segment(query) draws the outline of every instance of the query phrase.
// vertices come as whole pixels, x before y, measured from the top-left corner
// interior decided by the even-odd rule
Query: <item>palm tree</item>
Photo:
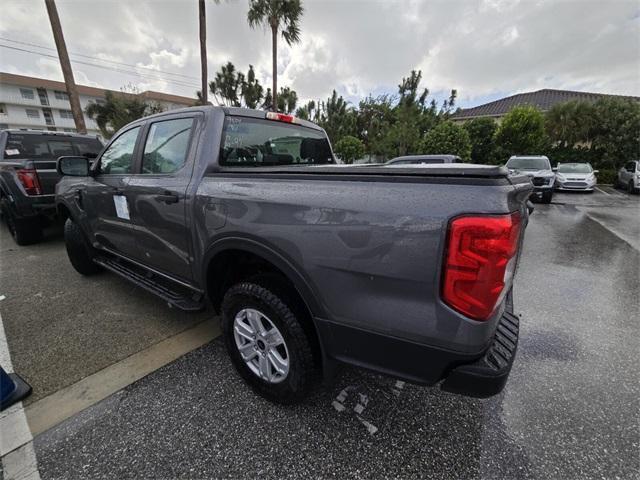
[[[200,49],[201,71],[201,90],[197,94],[198,102],[203,105],[208,104],[208,98],[207,87],[208,81],[207,62],[206,39],[206,11],[205,0],[198,0],[199,12],[199,33]],[[220,4],[220,0],[213,0],[215,4]]]
[[[199,0],[199,33],[200,49],[201,71],[201,90],[198,96],[200,101],[204,105],[208,104],[207,87],[208,80],[207,63],[206,40],[206,15],[205,0]]]
[[[278,31],[281,30],[282,36],[289,46],[300,41],[300,30],[298,22],[303,12],[303,8],[300,0],[249,0],[249,9],[247,17],[250,27],[254,28],[260,25],[271,28],[272,40],[272,75],[273,75],[271,92],[273,92],[271,100],[273,111],[277,111],[277,43]]]

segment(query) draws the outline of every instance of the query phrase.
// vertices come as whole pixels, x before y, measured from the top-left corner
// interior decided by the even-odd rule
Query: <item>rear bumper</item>
[[[500,393],[506,383],[514,360],[518,341],[518,318],[505,310],[499,322],[489,347],[480,354],[471,355],[416,343],[316,318],[323,348],[323,354],[338,361],[364,368],[421,385],[435,385],[442,380],[441,388],[446,391],[473,397],[484,398]]]
[[[483,357],[472,363],[459,366],[452,369],[440,387],[445,391],[480,398],[490,397],[502,391],[507,381],[516,353],[519,335],[519,319],[514,315],[505,311],[498,325],[492,344]]]
[[[55,215],[56,211],[55,195],[51,194],[52,195],[40,195],[28,196],[22,195],[18,198],[14,196],[9,197],[11,206],[15,214],[20,217],[30,217],[45,216],[50,217]]]

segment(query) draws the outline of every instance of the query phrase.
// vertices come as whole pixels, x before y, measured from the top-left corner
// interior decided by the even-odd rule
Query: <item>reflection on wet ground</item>
[[[522,315],[520,349],[504,393],[488,400],[475,400],[407,384],[354,369],[345,369],[332,387],[318,387],[307,403],[293,407],[275,406],[254,395],[235,374],[219,340],[181,358],[36,439],[36,449],[42,477],[130,478],[135,477],[219,477],[452,478],[518,479],[523,478],[634,478],[640,469],[638,416],[640,401],[637,361],[640,335],[640,301],[640,252],[604,224],[591,219],[582,196],[557,194],[554,200],[565,205],[537,205],[528,228],[515,289],[516,311]],[[611,198],[597,191],[587,200],[631,218],[639,198]]]

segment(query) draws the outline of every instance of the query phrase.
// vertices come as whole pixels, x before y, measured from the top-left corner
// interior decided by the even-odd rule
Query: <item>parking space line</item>
[[[606,195],[610,196],[611,194],[607,192],[596,186],[595,189]]]
[[[179,334],[164,340],[103,369],[28,406],[25,411],[32,434],[36,436],[60,423],[68,418],[93,405],[189,352],[209,342],[220,335],[219,323],[211,318]]]
[[[32,441],[33,437],[28,425],[22,402],[19,402],[0,414],[0,454],[2,465],[2,473],[5,480],[40,480]],[[1,315],[0,313],[0,364],[7,373],[14,373]]]

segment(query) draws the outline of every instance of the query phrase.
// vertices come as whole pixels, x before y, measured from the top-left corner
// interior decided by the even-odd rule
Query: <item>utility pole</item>
[[[205,0],[199,0],[199,32],[200,44],[201,66],[201,78],[202,102],[204,105],[208,104],[207,64],[206,41],[206,21]]]
[[[77,132],[83,134],[87,133],[86,127],[75,82],[64,38],[60,21],[54,0],[45,0],[46,5],[55,41],[68,95],[73,116]]]

